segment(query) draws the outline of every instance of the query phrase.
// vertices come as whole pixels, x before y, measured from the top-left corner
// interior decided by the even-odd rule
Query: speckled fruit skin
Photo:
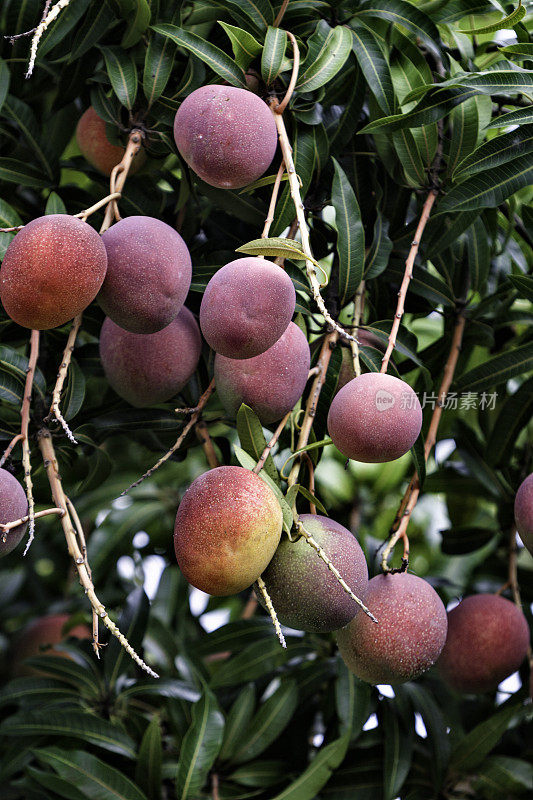
[[[88,162],[103,174],[109,176],[114,168],[123,159],[125,148],[111,143],[107,137],[105,121],[99,117],[91,105],[80,118],[76,130],[76,138],[79,149]],[[146,160],[145,151],[141,148],[134,158],[129,169],[129,174],[133,174],[141,168]]]
[[[245,186],[259,178],[271,164],[277,145],[277,132],[274,118],[266,103],[251,91],[222,85],[208,85],[193,91],[182,103],[176,114],[174,125],[174,138],[181,156],[196,174],[207,183],[218,188],[233,189]]]
[[[104,371],[108,381],[117,394],[135,407],[149,406],[169,400],[186,385],[197,367],[201,352],[201,337],[198,325],[193,315],[187,308],[183,307],[176,318],[167,327],[153,334],[136,334],[123,330],[107,317],[103,324],[100,337],[100,354]]]
[[[92,638],[91,632],[85,624],[77,625],[66,631],[64,630],[71,617],[67,614],[58,614],[41,617],[33,622],[23,630],[15,644],[13,671],[15,675],[25,676],[40,674],[40,671],[22,663],[25,659],[50,655],[71,659],[69,654],[51,649],[56,645],[71,637],[83,640]]]
[[[253,358],[247,359],[230,359],[217,353],[215,360],[214,371],[218,396],[229,415],[234,416],[242,403],[249,405],[264,424],[269,424],[282,418],[296,403],[302,394],[306,385],[310,364],[310,351],[305,335],[292,321],[285,332],[275,344],[265,352]]]
[[[19,519],[28,514],[28,505],[26,495],[22,486],[12,474],[5,470],[0,468],[0,523],[5,524]],[[25,534],[27,527],[27,523],[23,523],[15,528],[10,530],[6,534],[0,534],[0,557],[4,556],[13,551]]]
[[[31,221],[17,234],[7,249],[0,272],[0,297],[6,313],[17,323],[24,327],[41,330],[54,328],[67,322],[83,311],[95,298],[103,282],[107,267],[107,254],[101,238],[92,227],[79,219],[66,215],[47,215]]]
[[[529,642],[529,629],[526,618],[512,601],[497,595],[481,594],[467,597],[448,613],[448,633],[445,646],[436,665],[444,681],[457,691],[469,693],[481,693],[496,689],[499,683],[518,669],[526,655]]]
[[[516,494],[514,510],[517,530],[524,545],[533,556],[533,472],[521,484]]]
[[[279,339],[287,328],[294,312],[296,299],[295,290],[291,280],[282,268],[264,259],[248,257],[237,259],[225,265],[210,279],[203,296],[200,311],[200,324],[205,340],[216,352],[233,359],[247,359],[263,353]]]
[[[169,324],[177,315],[182,307],[190,287],[192,271],[190,255],[187,246],[178,232],[162,221],[148,216],[131,216],[121,220],[104,233],[102,237],[108,255],[108,271],[98,298],[100,305],[108,317],[125,330],[135,333],[149,334],[160,330]]]
[[[226,596],[240,592],[256,581],[272,558],[280,539],[282,527],[282,512],[274,494],[264,481],[253,473],[240,467],[224,466],[210,470],[197,478],[184,495],[177,512],[174,536],[175,552],[179,567],[190,584],[203,591],[216,596]]]
[[[379,621],[376,625],[365,613],[358,613],[349,625],[337,632],[337,637],[340,653],[347,666],[356,676],[371,684],[398,684],[417,678],[437,660],[446,640],[447,624],[446,610],[438,595],[427,581],[407,573],[378,575],[369,581],[365,601],[367,606]]]
[[[302,536],[292,544],[287,537],[283,537],[271,561],[262,576],[281,624],[309,632],[327,632],[336,630],[347,625],[360,610],[358,605],[347,595],[326,565]],[[320,545],[357,597],[364,600],[368,583],[368,572],[364,554],[356,539],[351,532],[335,521],[320,515],[304,514],[299,517],[305,528]],[[261,603],[263,598],[258,594]]]
[[[345,457],[362,462],[375,463],[391,461],[400,457],[410,449],[420,433],[422,422],[422,410],[416,395],[409,385],[394,376],[378,373],[365,373],[346,384],[333,399],[328,416],[328,431],[336,447]]]
[[[341,367],[339,372],[336,393],[350,381],[356,377],[353,361],[353,357],[351,349],[346,346],[342,346],[342,358]],[[375,351],[379,351],[383,355],[387,347],[375,334],[370,331],[360,329],[357,333],[358,342],[362,347],[371,348]],[[379,354],[374,352],[374,356]]]

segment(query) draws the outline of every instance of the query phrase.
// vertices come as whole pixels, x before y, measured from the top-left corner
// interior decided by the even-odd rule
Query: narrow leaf
[[[335,172],[333,180],[331,201],[335,211],[335,223],[337,230],[337,250],[339,258],[339,295],[342,305],[353,298],[363,277],[365,258],[365,249],[364,232],[360,209],[353,189],[345,173],[337,161],[333,159]]]
[[[312,91],[328,83],[341,69],[350,54],[352,43],[350,30],[340,25],[332,29],[327,38],[321,51],[316,58],[305,70],[298,80],[296,88],[300,91],[305,92]]]
[[[224,718],[219,710],[215,696],[206,688],[201,698],[193,707],[192,722],[183,740],[180,755],[176,780],[176,793],[178,800],[186,800],[198,795],[217,756],[222,742],[224,723]]]
[[[101,47],[103,53],[109,78],[114,91],[121,104],[131,111],[136,98],[138,82],[136,66],[132,56],[118,47]]]
[[[267,86],[271,85],[281,71],[282,64],[285,54],[287,42],[287,32],[281,29],[269,26],[267,30],[261,61],[261,74]]]

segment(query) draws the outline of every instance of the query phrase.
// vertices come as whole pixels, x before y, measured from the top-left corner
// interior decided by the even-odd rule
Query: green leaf
[[[1,109],[7,96],[9,90],[10,78],[10,74],[9,69],[5,61],[0,58],[0,109]]]
[[[413,752],[413,729],[402,725],[396,710],[387,702],[383,707],[384,747],[383,770],[384,800],[394,800],[398,795],[406,779],[410,769]]]
[[[485,286],[490,269],[491,260],[491,256],[487,230],[482,220],[478,217],[474,222],[467,230],[466,234],[467,238],[467,261],[470,279],[470,288],[474,291],[481,291]]]
[[[201,698],[193,707],[191,724],[183,740],[180,755],[176,780],[176,795],[179,800],[196,797],[202,788],[221,747],[223,735],[224,718],[218,707],[217,702],[213,694],[206,687]]]
[[[128,25],[121,41],[121,47],[126,49],[131,47],[138,43],[149,26],[151,15],[151,10],[148,0],[134,0],[134,12],[128,15]]]
[[[282,649],[271,624],[270,625],[271,635],[267,638],[262,639],[242,648],[238,653],[219,667],[211,680],[211,686],[215,688],[236,685],[263,677],[285,663],[296,655],[307,651],[301,646],[289,644],[287,649]]]
[[[292,143],[294,160],[296,173],[301,183],[300,189],[301,197],[305,198],[314,174],[320,167],[324,153],[324,149],[319,132],[322,126],[309,127],[301,125],[295,125],[294,137]],[[272,231],[277,235],[281,234],[291,223],[295,216],[295,209],[289,186],[286,186],[281,195],[276,207],[275,220]]]
[[[351,34],[348,28],[338,25],[330,31],[318,55],[299,77],[297,82],[296,89],[302,92],[310,92],[328,83],[339,71],[347,60],[351,50],[352,44]]]
[[[492,466],[507,466],[511,458],[514,445],[520,433],[529,423],[533,415],[533,377],[526,381],[510,396],[505,399],[494,422],[487,444],[487,459]]]
[[[112,8],[110,0],[104,0],[100,3],[91,3],[87,13],[77,30],[70,54],[70,63],[74,62],[87,52],[98,42],[99,42],[116,18]]]
[[[520,706],[512,705],[506,707],[474,728],[465,736],[458,741],[451,755],[450,766],[454,771],[461,773],[469,772],[477,767],[497,744],[508,729],[513,718],[523,712]]]
[[[242,404],[238,410],[236,419],[237,425],[237,430],[242,448],[258,462],[267,444],[261,423],[253,410],[245,404]],[[280,479],[271,454],[269,454],[266,460],[263,468],[272,480],[279,486],[280,484]]]
[[[66,206],[61,198],[55,192],[51,192],[47,200],[45,210],[45,215],[54,214],[67,214]]]
[[[322,748],[315,756],[310,765],[284,790],[273,798],[273,800],[314,800],[318,793],[325,785],[335,770],[339,767],[345,756],[349,742],[349,732]]]
[[[335,226],[337,230],[337,251],[339,258],[339,297],[341,304],[352,300],[363,278],[365,259],[365,247],[364,232],[360,209],[353,189],[345,173],[337,161],[333,158],[334,174],[332,189],[331,202],[335,210]]]
[[[171,39],[175,44],[188,50],[203,61],[216,73],[228,81],[231,85],[247,89],[244,73],[229,56],[217,47],[196,34],[179,27],[167,24],[151,26],[153,30]]]
[[[533,786],[533,765],[529,762],[520,759],[502,755],[494,755],[481,764],[476,771],[476,776],[473,785],[474,790],[490,800],[500,800],[505,797],[514,797],[528,794]]]
[[[236,63],[241,69],[246,70],[251,62],[262,52],[262,47],[256,39],[247,31],[237,27],[228,24],[222,21],[218,21],[230,39]]]
[[[169,39],[155,33],[150,39],[146,52],[144,65],[143,80],[143,90],[149,107],[162,95],[164,91],[171,73],[174,61],[174,52],[170,52],[171,50]]]
[[[530,185],[533,180],[533,160],[528,156],[521,156],[510,162],[491,169],[488,173],[477,174],[472,177],[468,177],[461,183],[455,186],[438,204],[435,215],[450,211],[456,212],[460,211],[475,210],[479,208],[496,207],[510,196],[522,188]]]
[[[73,687],[64,686],[54,679],[28,677],[11,680],[0,692],[0,706],[14,704],[34,705],[38,704],[47,705],[58,702],[70,701],[76,704],[81,701],[80,692]]]
[[[389,221],[383,217],[381,211],[377,208],[372,243],[365,258],[364,279],[369,280],[379,276],[387,267],[393,244],[388,234],[389,228]]]
[[[128,778],[120,771],[89,753],[81,751],[71,750],[66,751],[51,747],[34,751],[36,757],[41,763],[51,767],[61,777],[68,781],[82,792],[84,796],[93,800],[146,800],[146,795]]]
[[[43,35],[39,43],[36,62],[39,63],[42,58],[58,44],[65,39],[68,34],[78,23],[89,7],[91,0],[76,0],[76,2],[71,2],[68,7],[62,11],[60,17],[55,20],[53,25],[49,26]]]
[[[505,133],[483,144],[459,163],[454,174],[454,180],[461,180],[464,176],[484,171],[491,170],[495,167],[514,160],[518,157],[533,153],[533,125],[528,125],[508,133]]]
[[[48,151],[46,144],[42,141],[36,118],[30,106],[23,102],[13,95],[9,95],[6,99],[3,106],[3,114],[15,122],[25,140],[43,167],[50,181],[54,181],[57,169],[57,165],[56,161]]]
[[[127,54],[120,47],[101,47],[102,52],[105,60],[107,72],[114,91],[121,104],[131,111],[136,98],[138,83],[136,66],[131,54]]]
[[[281,70],[287,43],[287,34],[285,30],[269,26],[267,30],[261,61],[261,74],[267,86],[271,85],[279,74]]]
[[[458,33],[473,35],[477,35],[490,33],[505,29],[510,29],[515,27],[526,15],[526,9],[522,4],[522,0],[519,0],[519,4],[516,9],[506,16],[494,23],[476,28],[470,29],[459,29]]]
[[[384,113],[388,115],[394,114],[396,103],[393,84],[389,66],[377,39],[375,35],[365,27],[359,26],[352,30],[354,52],[362,72],[377,102]]]
[[[422,715],[431,749],[431,769],[435,790],[440,790],[448,765],[451,747],[447,730],[447,723],[441,710],[431,693],[418,682],[408,682],[401,687],[402,692],[409,696],[415,709]]]
[[[160,722],[158,717],[154,716],[146,729],[141,741],[136,768],[136,783],[146,794],[149,800],[158,800],[161,796],[162,741]]]
[[[233,704],[227,716],[224,731],[223,741],[219,754],[220,761],[231,761],[235,752],[246,740],[246,732],[250,721],[253,715],[255,704],[255,689],[253,684],[248,684],[242,690]]]
[[[148,621],[149,609],[149,601],[142,587],[138,587],[129,594],[117,623],[119,628],[134,649],[140,649],[143,641]],[[115,637],[113,637],[106,648],[104,662],[105,673],[110,686],[114,686],[125,667],[124,663],[128,664],[128,655]]]
[[[483,547],[497,534],[496,530],[487,528],[477,527],[459,527],[440,531],[443,538],[441,546],[441,551],[447,555],[463,555],[474,551]]]
[[[48,772],[44,772],[34,767],[28,766],[25,773],[41,786],[48,790],[51,794],[45,796],[57,798],[65,798],[68,800],[86,800],[87,795],[83,794],[70,782],[58,776]]]
[[[271,760],[262,759],[248,763],[238,768],[228,776],[230,780],[243,786],[261,789],[283,782],[283,777],[286,766],[285,762],[278,760]]]
[[[533,43],[521,43],[507,46],[499,48],[499,52],[507,55],[514,56],[518,59],[533,59]]]
[[[520,296],[533,302],[533,277],[520,275],[510,275],[509,279],[518,291]]]
[[[274,10],[269,0],[214,0],[214,5],[221,5],[226,8],[234,14],[242,18],[244,23],[249,21],[261,32],[274,22]]]
[[[0,727],[0,734],[9,737],[17,737],[56,736],[65,737],[69,740],[77,739],[128,758],[135,758],[135,746],[133,740],[121,730],[109,722],[100,719],[91,714],[75,711],[55,710],[53,716],[44,711],[27,711],[18,713],[4,720]]]
[[[418,145],[411,131],[404,129],[392,133],[391,136],[400,162],[401,162],[408,186],[417,188],[424,187],[427,183],[427,178],[426,171]]]
[[[498,128],[515,125],[526,125],[533,124],[533,108],[529,107],[525,107],[498,116],[491,121],[486,127],[489,129]]]
[[[270,257],[276,257],[289,258],[295,260],[306,260],[307,258],[299,243],[289,239],[278,237],[271,237],[253,240],[237,248],[235,252],[241,252],[250,255],[262,255]]]
[[[274,742],[286,727],[290,721],[297,706],[298,698],[297,680],[288,680],[282,682],[279,688],[264,702],[248,725],[242,746],[234,752],[232,761],[239,763],[245,762],[256,758]]]
[[[433,48],[440,46],[440,38],[438,29],[429,16],[422,11],[418,10],[415,4],[401,0],[371,0],[370,4],[359,11],[354,15],[355,18],[376,17],[385,19],[411,31],[421,40]]]
[[[411,449],[411,452],[418,477],[420,486],[422,487],[424,483],[426,475],[426,463],[424,449],[424,443],[422,435],[419,436]]]
[[[447,174],[453,175],[459,162],[465,159],[476,147],[478,141],[480,124],[479,113],[479,97],[473,97],[458,106],[451,111],[452,132],[447,160]]]
[[[72,358],[69,368],[66,389],[61,401],[61,407],[64,418],[68,421],[74,418],[81,409],[85,398],[86,384],[85,377],[76,359]]]
[[[438,121],[447,115],[456,106],[474,96],[476,90],[465,90],[453,88],[447,91],[437,90],[430,92],[410,111],[392,115],[373,120],[361,129],[358,133],[369,133],[386,128],[389,132],[404,128],[414,128]]]
[[[28,367],[29,362],[27,357],[12,348],[5,345],[0,345],[0,367],[2,371],[11,375],[18,385],[17,395],[20,391],[21,400],[23,395]],[[34,375],[33,390],[38,392],[43,399],[46,391],[46,381],[40,369],[36,368]]]

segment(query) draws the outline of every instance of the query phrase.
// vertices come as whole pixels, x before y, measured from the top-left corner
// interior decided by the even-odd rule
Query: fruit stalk
[[[446,362],[435,408],[433,412],[424,449],[424,456],[426,463],[435,444],[438,428],[448,393],[452,382],[461,348],[466,319],[462,310],[458,314],[453,333],[450,351]],[[382,554],[381,565],[383,572],[390,572],[391,570],[388,565],[388,557],[401,537],[404,542],[404,569],[406,568],[409,554],[409,545],[406,533],[410,518],[418,499],[420,492],[419,478],[415,472],[403,497],[397,517],[400,521],[398,527],[393,533]]]
[[[62,359],[52,397],[52,401],[49,414],[45,421],[48,422],[53,416],[57,419],[69,439],[74,444],[78,444],[60,411],[59,406],[61,394],[71,360],[72,354],[74,350],[76,338],[81,326],[82,318],[82,313],[74,318]]]
[[[26,546],[25,553],[26,553],[34,538],[34,509],[33,486],[31,474],[31,464],[29,434],[30,408],[33,382],[39,351],[39,344],[40,336],[39,331],[32,330],[30,340],[30,353],[24,391],[23,403],[21,409],[22,460],[28,505],[28,515],[29,519],[28,534],[28,542]]]
[[[21,524],[23,524],[29,521],[29,516],[28,514],[18,519],[7,523],[0,523],[0,530],[2,535],[17,527]],[[51,515],[61,515],[64,513],[62,508],[50,508],[37,512],[35,512],[33,516],[34,519],[40,518]]]
[[[352,330],[357,331],[361,321],[363,311],[363,307],[365,287],[365,282],[362,281],[357,290],[355,297],[354,306],[353,325]],[[355,376],[358,377],[361,375],[361,371],[359,355],[359,342],[354,338],[350,343],[354,368]]]
[[[128,487],[118,496],[124,496],[132,489],[148,478],[179,449],[190,430],[195,426],[201,415],[202,411],[211,395],[215,389],[215,381],[213,379],[198,401],[198,405],[193,409],[187,409],[188,413],[192,412],[192,416],[183,429],[174,445],[158,460],[156,464]]]
[[[276,613],[269,594],[268,593],[265,583],[261,577],[258,578],[256,582],[259,590],[263,598],[268,611],[271,617],[277,635],[282,648],[286,649],[287,645]]]
[[[114,168],[111,173],[110,180],[110,198],[105,213],[104,219],[100,230],[100,234],[104,233],[111,226],[114,216],[117,221],[121,218],[118,210],[117,199],[117,195],[120,196],[128,175],[133,159],[139,151],[141,147],[143,134],[139,129],[133,129],[129,135],[128,142],[122,160]]]
[[[203,420],[199,420],[195,426],[195,432],[199,441],[202,445],[206,458],[211,469],[220,466],[208,428],[207,423]]]
[[[406,262],[405,271],[398,295],[398,301],[386,351],[382,361],[381,373],[386,373],[391,355],[395,347],[396,339],[400,324],[404,311],[405,300],[409,284],[412,278],[414,264],[418,251],[421,238],[426,225],[433,205],[438,194],[437,190],[432,189],[426,198]]]
[[[138,655],[118,628],[108,615],[104,606],[96,595],[86,558],[82,551],[78,542],[78,535],[69,511],[68,501],[64,492],[59,472],[57,460],[50,432],[46,429],[41,429],[37,436],[54,503],[62,510],[61,523],[67,543],[69,553],[75,564],[80,582],[88,597],[92,608],[104,624],[117,639],[135,662],[152,677],[159,677]],[[97,642],[93,642],[96,650],[98,646]]]

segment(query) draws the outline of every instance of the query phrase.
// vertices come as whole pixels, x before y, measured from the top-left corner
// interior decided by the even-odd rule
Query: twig
[[[35,527],[34,518],[34,509],[33,486],[31,474],[31,463],[29,433],[30,410],[33,382],[39,351],[39,342],[40,336],[39,331],[32,330],[30,340],[30,353],[24,391],[24,397],[21,412],[22,456],[22,460],[28,505],[28,515],[29,519],[28,528],[28,541],[24,553],[26,553],[34,539],[34,531]]]
[[[81,326],[82,318],[82,313],[74,318],[62,359],[52,397],[52,401],[49,414],[45,420],[46,423],[52,416],[60,423],[69,440],[74,444],[78,444],[61,413],[59,407],[63,386],[67,375],[77,335]]]
[[[293,65],[290,82],[286,93],[282,101],[277,105],[275,110],[278,115],[281,115],[287,106],[291,98],[295,88],[298,77],[300,58],[299,49],[294,35],[289,31],[286,32],[291,42],[293,50]]]
[[[0,531],[2,535],[19,526],[29,521],[29,515],[25,515],[19,519],[6,523],[0,523]],[[50,508],[34,513],[34,519],[44,517],[50,515],[63,515],[63,510],[59,508]]]
[[[59,0],[49,11],[50,3],[47,1],[43,18],[35,30],[32,40],[31,46],[30,57],[28,68],[26,75],[26,79],[30,78],[33,72],[39,43],[44,33],[52,22],[58,17],[61,11],[69,5],[70,0]]]
[[[289,0],[283,0],[281,7],[273,23],[273,27],[279,27],[289,4]]]
[[[298,440],[296,449],[300,450],[307,445],[314,420],[319,399],[326,375],[330,359],[334,348],[338,339],[338,331],[333,331],[325,337],[322,345],[317,364],[318,372],[313,382],[307,402],[303,421]],[[300,460],[298,459],[294,464],[291,470],[288,480],[289,487],[297,482],[300,468]]]
[[[275,209],[282,178],[285,171],[285,163],[282,161],[278,170],[273,187],[270,203],[261,238],[267,238],[274,218]]]
[[[213,772],[211,775],[212,799],[213,800],[220,800],[219,785],[219,777],[217,773]]]
[[[259,576],[256,582],[264,601],[273,623],[274,627],[282,648],[286,648],[287,646],[278,618],[264,582],[262,578]]]
[[[311,458],[308,452],[304,452],[303,454],[309,474],[309,479],[308,488],[310,493],[314,498],[315,494],[315,485],[314,466]],[[317,514],[316,506],[310,499],[309,501],[311,514]]]
[[[121,198],[121,193],[117,191],[112,193],[105,197],[90,207],[74,215],[77,218],[81,218],[84,222],[90,216],[101,208],[106,205],[111,201],[115,201]]]
[[[443,376],[438,395],[438,401],[433,412],[424,448],[424,456],[426,463],[436,441],[438,428],[448,393],[452,382],[461,348],[465,324],[464,311],[459,311],[453,333],[450,351],[444,369]],[[392,572],[388,565],[388,557],[401,537],[404,542],[404,561],[409,557],[409,545],[406,531],[413,511],[416,505],[420,492],[420,486],[418,476],[415,472],[402,499],[400,509],[402,509],[400,522],[383,551],[381,565],[383,572]]]
[[[68,506],[68,502],[63,489],[58,467],[55,451],[49,430],[41,429],[38,434],[38,440],[53,499],[57,507],[62,509],[61,523],[67,543],[69,554],[73,560],[77,570],[80,582],[88,597],[92,608],[102,622],[118,640],[133,660],[145,671],[153,677],[159,677],[141,658],[131,646],[125,637],[108,615],[104,606],[96,595],[94,585],[87,566],[86,556],[82,553],[78,540],[78,533],[74,527]]]
[[[320,293],[320,284],[317,277],[315,267],[312,261],[313,257],[310,245],[309,232],[307,225],[304,206],[300,194],[300,187],[292,156],[292,151],[282,114],[277,112],[278,102],[275,98],[271,100],[271,109],[274,115],[278,133],[280,145],[288,176],[291,195],[293,201],[300,230],[302,249],[308,258],[305,263],[306,271],[314,300],[321,313],[328,324],[347,340],[353,340],[354,337],[347,333],[331,316],[327,310],[323,299]]]
[[[74,524],[78,539],[80,548],[85,561],[85,566],[89,577],[92,581],[92,574],[88,559],[85,536],[82,525],[76,510],[73,504],[69,498],[65,496],[69,513]],[[99,628],[98,624],[99,618],[94,608],[92,608],[93,647],[97,658],[100,658],[100,650],[102,646],[99,642]]]
[[[195,432],[198,438],[201,443],[209,465],[211,468],[215,468],[221,465],[220,464],[207,425],[204,420],[199,420],[195,426]]]
[[[117,203],[117,195],[120,197],[130,169],[133,159],[139,151],[142,145],[143,132],[138,129],[134,129],[130,132],[128,141],[123,158],[112,170],[110,178],[110,194],[102,225],[100,229],[101,234],[105,232],[111,225],[114,218],[120,219]]]
[[[301,520],[297,520],[295,523],[298,534],[304,537],[309,545],[314,549],[317,554],[333,574],[343,589],[372,620],[374,623],[379,622],[362,601],[362,600],[355,595],[333,564],[321,546],[305,528]]]
[[[298,220],[295,218],[292,222],[286,237],[286,239],[294,239],[298,230]],[[278,256],[278,257],[274,259],[274,263],[278,265],[283,267],[286,259],[282,256]]]
[[[22,224],[21,225],[4,228],[0,228],[0,233],[18,232],[18,231],[22,230],[25,226],[26,225]]]
[[[22,433],[17,433],[13,438],[9,444],[6,448],[0,460],[0,466],[1,468],[6,461],[16,444],[20,441],[22,441],[23,437]]]
[[[31,36],[37,29],[37,25],[35,27],[27,31],[17,34],[10,35],[8,34],[3,37],[9,40],[11,44],[14,44],[15,40],[26,37]],[[44,9],[41,18],[41,22],[45,19],[48,13],[52,0],[46,0]]]
[[[215,388],[214,378],[200,398],[197,406],[193,409],[187,410],[192,412],[192,416],[183,429],[174,445],[169,450],[166,454],[159,459],[156,464],[128,487],[118,496],[124,496],[133,488],[137,486],[150,476],[178,450],[189,432],[195,425],[199,418],[204,407]]]
[[[264,449],[259,460],[252,471],[257,474],[261,471],[272,449],[275,445],[284,429],[287,422],[292,412],[291,409],[283,418],[276,429],[272,437]]]
[[[363,307],[363,302],[365,287],[365,283],[363,280],[359,286],[355,295],[353,321],[353,330],[357,330],[361,322]],[[359,356],[359,343],[355,337],[350,343],[355,374],[358,378],[361,374],[361,370]]]
[[[418,252],[421,237],[428,221],[431,210],[438,193],[436,189],[432,189],[426,198],[416,230],[414,239],[411,244],[410,250],[406,262],[405,271],[398,295],[398,301],[393,323],[389,337],[387,348],[382,360],[381,372],[386,373],[391,355],[395,347],[396,339],[400,324],[404,311],[405,300],[408,287],[412,278],[415,259]]]

